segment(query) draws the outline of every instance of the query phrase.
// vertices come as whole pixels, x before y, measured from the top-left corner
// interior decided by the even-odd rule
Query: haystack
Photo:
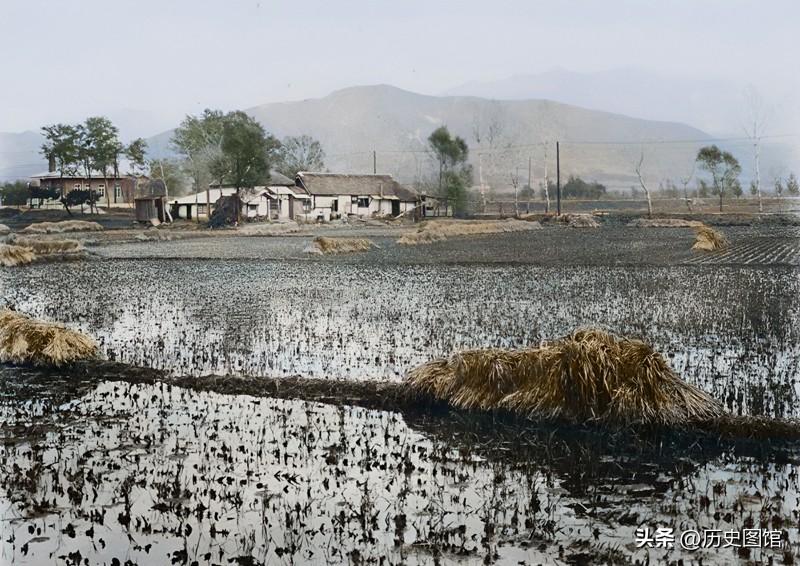
[[[11,230],[8,226],[4,224],[0,224],[0,235],[5,235],[10,233],[12,231]]]
[[[616,425],[636,424],[670,426],[702,425],[723,416],[723,407],[707,394],[683,381],[676,375],[662,356],[642,341],[618,337],[602,330],[586,329],[533,348],[518,350],[488,349],[467,351],[421,365],[408,374],[405,384],[418,394],[446,402],[455,408],[484,410],[503,409],[522,416],[539,420],[564,421],[577,424],[591,422]]]
[[[567,214],[564,214],[556,219],[570,227],[581,228],[598,228],[600,225],[593,215],[582,213],[571,213]]]
[[[703,251],[714,251],[723,250],[728,247],[728,242],[726,237],[721,232],[717,231],[710,227],[706,226],[701,227],[696,229],[695,243],[692,247],[692,250]]]
[[[28,264],[32,262],[36,259],[36,255],[28,248],[15,245],[4,244],[0,244],[0,265],[7,267],[11,267]]]
[[[663,227],[686,228],[699,228],[704,226],[703,222],[695,220],[690,220],[678,218],[662,218],[658,219],[644,218],[636,218],[627,225],[633,227]]]
[[[305,253],[322,254],[322,255],[337,254],[367,251],[374,247],[374,243],[367,239],[357,238],[332,238],[319,236],[315,238],[309,246],[305,249]]]
[[[9,309],[1,309],[0,314],[0,363],[29,364],[40,366],[59,366],[76,361],[95,357],[97,353],[97,345],[92,339],[79,332],[68,329],[58,324],[40,321]]]
[[[8,239],[9,243],[21,247],[27,248],[33,252],[36,256],[63,255],[78,254],[85,251],[83,246],[78,240],[44,239],[40,239],[15,235]]]
[[[416,232],[407,233],[397,240],[400,245],[419,245],[442,241],[455,236],[475,236],[540,229],[541,225],[534,221],[525,221],[514,219],[502,221],[439,220],[423,222]]]
[[[46,222],[34,223],[24,228],[19,232],[30,234],[43,234],[72,232],[103,231],[103,226],[96,222],[77,220],[68,220],[57,222]]]

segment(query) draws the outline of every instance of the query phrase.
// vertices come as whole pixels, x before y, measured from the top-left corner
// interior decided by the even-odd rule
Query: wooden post
[[[557,183],[557,216],[561,216],[561,195],[560,172],[560,145],[558,141],[556,143],[556,149]]]

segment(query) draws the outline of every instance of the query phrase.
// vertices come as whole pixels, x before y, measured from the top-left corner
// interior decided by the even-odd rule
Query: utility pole
[[[376,152],[377,151],[373,150],[373,174],[377,174],[377,161]]]
[[[526,208],[526,213],[530,213],[530,207],[531,193],[533,192],[532,183],[532,156],[529,155],[528,164],[528,184],[527,182],[528,190],[528,198]]]
[[[561,195],[560,172],[560,145],[558,141],[556,143],[556,156],[557,178],[557,216],[561,216]]]

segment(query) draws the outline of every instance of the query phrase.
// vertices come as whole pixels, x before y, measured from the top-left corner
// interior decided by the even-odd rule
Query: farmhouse
[[[327,221],[349,215],[364,217],[371,216],[399,216],[406,213],[415,213],[418,205],[418,195],[414,191],[403,186],[388,175],[318,173],[312,172],[298,172],[294,184],[311,198],[306,201],[302,216],[307,221]]]
[[[304,207],[303,202],[310,200],[310,196],[301,190],[296,188],[293,180],[273,170],[270,174],[270,180],[268,185],[255,187],[250,189],[241,189],[238,194],[243,205],[242,216],[251,219],[279,220],[295,218],[295,213],[302,213]],[[170,204],[173,217],[187,219],[208,218],[209,208],[213,211],[218,200],[222,197],[234,195],[236,191],[235,187],[223,186],[212,186],[209,190],[171,200]]]
[[[31,176],[31,185],[45,189],[57,189],[63,198],[73,190],[95,190],[99,195],[98,205],[105,205],[110,207],[117,206],[133,205],[137,185],[140,180],[147,180],[147,176],[131,173],[132,168],[129,162],[122,159],[113,170],[107,172],[105,178],[101,171],[92,170],[89,176],[81,169],[67,172],[62,176],[61,172],[56,170],[55,163],[51,162],[48,171]]]

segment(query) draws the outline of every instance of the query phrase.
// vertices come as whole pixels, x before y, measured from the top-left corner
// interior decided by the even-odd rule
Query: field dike
[[[540,229],[541,225],[535,221],[527,221],[513,219],[501,221],[442,220],[424,221],[416,231],[404,235],[396,241],[402,245],[422,245],[445,240],[451,237],[462,236],[475,236]]]
[[[368,239],[360,238],[332,238],[319,236],[314,238],[311,244],[304,249],[305,253],[324,255],[329,255],[358,252],[364,252],[376,247],[374,243]]]
[[[73,259],[83,257],[86,251],[82,244],[76,240],[48,239],[40,239],[16,235],[11,235],[6,240],[6,244],[0,244],[0,265],[11,267],[28,264],[40,260],[56,260]]]
[[[482,349],[457,352],[448,358],[431,360],[411,370],[402,381],[366,381],[308,378],[248,378],[228,376],[174,377],[162,371],[97,360],[97,346],[91,338],[53,323],[42,322],[8,309],[0,311],[0,362],[60,368],[60,374],[136,383],[162,382],[197,390],[361,406],[372,409],[437,413],[443,410],[534,423],[646,434],[659,431],[698,433],[731,439],[800,440],[800,420],[734,416],[718,401],[676,375],[662,355],[640,340],[620,337],[600,329],[584,329],[534,347],[517,350]]]
[[[94,358],[97,354],[97,346],[93,339],[79,332],[68,329],[61,325],[38,320],[9,309],[1,309],[0,314],[0,362],[50,367],[58,367],[72,362]]]
[[[96,222],[77,220],[67,220],[56,222],[45,222],[35,223],[23,228],[20,232],[26,234],[46,234],[72,232],[103,231],[103,226]]]

